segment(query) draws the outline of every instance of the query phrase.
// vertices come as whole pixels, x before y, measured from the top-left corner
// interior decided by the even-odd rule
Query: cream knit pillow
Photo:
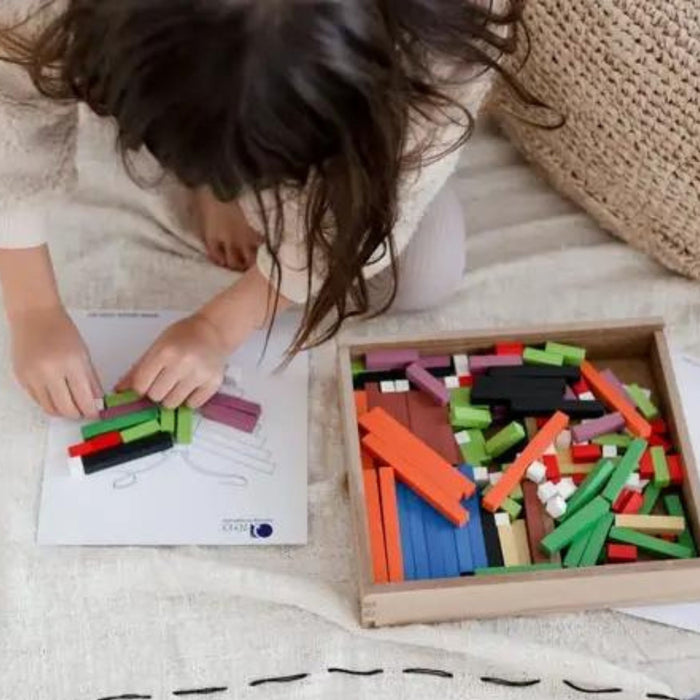
[[[555,131],[541,130],[516,119],[510,113],[522,113],[512,95],[500,85],[491,97],[491,107],[505,131],[521,151],[564,193],[580,204],[607,229],[676,271],[700,279],[700,0],[528,0],[525,19],[533,42],[530,57],[519,77],[526,87],[568,117],[565,127]],[[508,58],[505,65],[513,70],[517,61]]]

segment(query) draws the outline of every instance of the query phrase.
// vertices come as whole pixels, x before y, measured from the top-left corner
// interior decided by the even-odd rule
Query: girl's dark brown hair
[[[305,308],[303,321],[291,348],[293,352],[332,337],[346,318],[370,311],[369,289],[362,269],[374,255],[389,248],[394,290],[378,312],[388,309],[396,290],[396,259],[391,233],[398,216],[398,190],[402,174],[446,153],[426,141],[409,150],[406,136],[419,120],[435,123],[436,134],[447,121],[460,124],[462,136],[446,150],[458,148],[470,135],[473,117],[452,96],[455,88],[482,67],[503,73],[497,62],[500,55],[517,50],[522,0],[510,0],[502,12],[471,0],[68,0],[66,9],[37,32],[31,19],[0,33],[0,54],[25,68],[40,92],[51,99],[84,101],[97,114],[115,118],[123,154],[145,145],[165,168],[190,187],[209,185],[221,201],[231,201],[247,187],[255,194],[265,222],[264,243],[275,261],[273,285],[279,288],[282,272],[278,256],[284,224],[283,197],[290,189],[304,195],[309,294],[312,270],[321,271],[322,283]],[[511,76],[503,75],[526,104],[543,106]],[[270,215],[268,194],[276,205]],[[270,300],[276,311],[278,295]]]

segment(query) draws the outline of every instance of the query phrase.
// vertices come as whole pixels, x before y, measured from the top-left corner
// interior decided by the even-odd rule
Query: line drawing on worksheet
[[[209,467],[212,457],[226,462],[237,468],[241,467],[270,476],[274,474],[276,467],[271,450],[267,448],[267,438],[264,432],[264,423],[259,424],[253,432],[249,434],[205,419],[200,416],[194,416],[193,441],[190,446],[180,446],[163,455],[157,456],[139,469],[127,466],[122,466],[112,484],[114,490],[123,490],[137,485],[139,476],[160,467],[174,459],[179,459],[191,469],[204,477],[220,479],[223,485],[246,487],[249,479],[238,473],[234,473]],[[243,392],[237,392],[238,396],[243,396]]]
[[[112,483],[113,490],[121,490],[130,488],[138,483],[138,476],[151,471],[160,466],[170,459],[171,455],[161,455],[153,456],[153,459],[148,458],[147,464],[139,469],[135,469],[124,465],[118,468],[120,474]]]

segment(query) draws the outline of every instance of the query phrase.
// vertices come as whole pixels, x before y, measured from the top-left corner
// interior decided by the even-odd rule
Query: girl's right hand
[[[13,367],[18,381],[39,405],[49,414],[73,419],[88,418],[97,418],[99,414],[95,400],[104,395],[90,358],[88,350],[74,323],[62,307],[52,308],[31,309],[14,314],[10,321]]]

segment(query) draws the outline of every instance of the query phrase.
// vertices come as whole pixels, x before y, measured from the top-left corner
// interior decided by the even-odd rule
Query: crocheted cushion
[[[519,77],[527,88],[568,118],[565,127],[552,131],[539,129],[514,118],[513,113],[523,115],[514,96],[500,83],[491,98],[490,107],[513,142],[557,188],[583,206],[602,226],[676,271],[700,279],[700,16],[696,0],[608,0],[605,4],[588,0],[532,0],[527,4],[526,21],[532,39],[531,55]],[[507,59],[505,66],[517,69],[518,59]]]

